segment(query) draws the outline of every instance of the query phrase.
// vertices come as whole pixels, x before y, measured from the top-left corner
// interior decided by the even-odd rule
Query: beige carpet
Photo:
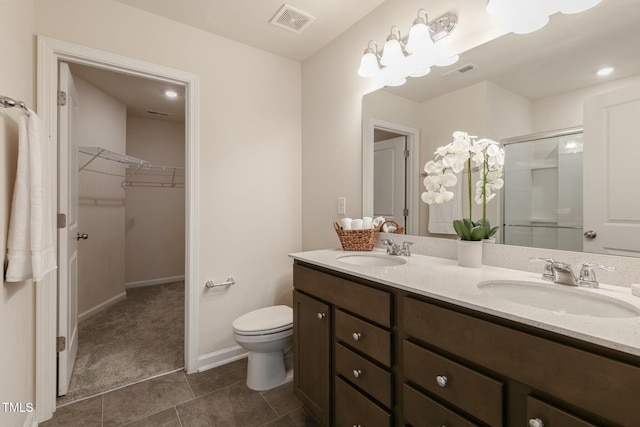
[[[184,367],[183,355],[184,351],[184,282],[138,288],[127,291],[127,298],[84,321],[79,326],[79,349],[68,392],[66,396],[58,398],[57,405],[63,405],[90,396]]]

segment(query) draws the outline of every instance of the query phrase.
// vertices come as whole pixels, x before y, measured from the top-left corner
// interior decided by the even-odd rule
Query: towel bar
[[[21,101],[16,101],[13,99],[9,97],[3,96],[0,95],[0,103],[4,108],[8,108],[17,107],[24,109],[28,113],[29,111],[25,103]]]
[[[235,280],[231,277],[224,282],[215,283],[212,281],[207,281],[205,285],[208,289],[218,287],[230,286],[235,284]]]

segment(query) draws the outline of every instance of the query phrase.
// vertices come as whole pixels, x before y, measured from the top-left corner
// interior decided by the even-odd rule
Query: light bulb
[[[421,18],[419,18],[417,23],[414,23],[410,31],[406,46],[407,52],[412,53],[430,51],[433,45],[433,41],[430,34],[430,30]]]
[[[614,71],[614,67],[606,67],[602,68],[597,71],[597,75],[602,77],[610,75]]]
[[[383,50],[381,61],[382,65],[389,66],[400,63],[404,59],[404,55],[399,41],[395,35],[390,35],[385,44]]]
[[[360,66],[358,70],[358,75],[365,77],[372,77],[376,75],[380,70],[376,54],[371,51],[371,49],[367,49],[361,59]]]

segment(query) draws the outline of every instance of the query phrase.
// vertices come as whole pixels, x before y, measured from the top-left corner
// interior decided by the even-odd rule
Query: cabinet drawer
[[[469,421],[452,411],[442,406],[406,384],[403,384],[403,409],[404,424],[413,427],[432,427],[436,426],[459,427],[478,427],[478,425]]]
[[[536,427],[537,423],[531,421],[536,419],[542,422],[539,426],[550,427],[596,427],[596,425],[585,421],[576,417],[575,416],[553,406],[537,399],[531,396],[527,396],[527,420],[532,427]]]
[[[391,427],[392,419],[390,413],[380,407],[368,399],[346,383],[346,382],[338,377],[335,378],[335,426],[346,426],[387,427]]]
[[[466,412],[491,425],[496,426],[502,425],[503,383],[452,361],[407,341],[403,341],[403,370],[405,378],[424,388],[430,392]]]
[[[391,392],[392,386],[391,373],[381,368],[350,350],[340,344],[336,344],[335,355],[335,360],[336,372],[346,378],[350,382],[363,390],[388,408],[391,408]]]
[[[625,363],[507,327],[412,298],[405,297],[402,302],[404,306],[402,324],[405,332],[446,351],[564,401],[622,425],[638,425],[638,405],[629,405],[628,400],[619,396],[640,396],[640,366]]]
[[[391,293],[387,292],[308,268],[294,263],[294,288],[306,292],[335,305],[357,314],[385,327],[391,327]]]
[[[362,352],[388,367],[391,365],[391,336],[390,332],[365,321],[350,315],[340,310],[336,310],[335,317],[335,335],[337,339]]]

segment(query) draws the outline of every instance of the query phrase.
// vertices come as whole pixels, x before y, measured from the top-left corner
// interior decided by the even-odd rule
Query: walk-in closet
[[[60,405],[183,368],[184,359],[185,191],[185,138],[184,99],[181,88],[155,81],[71,63],[74,95],[67,98],[75,115],[70,141],[77,151],[78,241],[77,270],[77,310],[69,316],[78,315],[78,351],[67,392],[57,400]]]

